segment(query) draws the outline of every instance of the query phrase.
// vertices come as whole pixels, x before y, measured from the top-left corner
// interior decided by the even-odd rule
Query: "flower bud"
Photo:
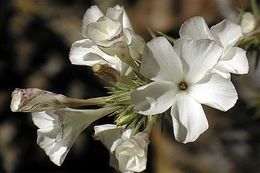
[[[118,71],[107,64],[98,64],[94,65],[92,69],[93,69],[94,74],[96,75],[105,81],[109,82],[110,83],[115,84],[120,78],[120,73]]]
[[[241,23],[241,27],[244,34],[252,32],[255,28],[256,26],[256,20],[255,16],[251,13],[249,12],[247,12],[243,14]]]

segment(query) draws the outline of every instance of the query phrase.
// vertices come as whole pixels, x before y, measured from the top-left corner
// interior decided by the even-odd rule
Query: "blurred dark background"
[[[101,81],[93,75],[89,67],[71,65],[68,56],[71,44],[75,41],[81,39],[81,28],[82,18],[87,8],[97,3],[103,11],[109,6],[113,6],[118,3],[124,5],[136,32],[149,41],[150,37],[146,30],[147,26],[155,30],[159,30],[177,38],[180,25],[187,19],[195,15],[203,16],[210,26],[226,18],[235,19],[238,14],[238,9],[250,10],[249,1],[245,0],[146,0],[131,0],[125,1],[105,0],[0,0],[0,142],[0,173],[57,172],[113,172],[114,170],[108,166],[109,161],[108,152],[100,142],[92,139],[93,125],[83,132],[67,156],[62,166],[58,167],[52,163],[36,143],[36,128],[33,124],[30,115],[26,113],[12,113],[9,108],[11,97],[11,92],[16,88],[23,88],[34,87],[58,93],[77,98],[87,98],[105,95],[106,91]],[[147,172],[170,173],[260,173],[260,122],[256,107],[252,106],[253,100],[260,98],[260,69],[250,68],[250,73],[239,77],[233,76],[235,84],[239,92],[240,98],[234,108],[225,113],[205,107],[207,117],[209,121],[210,127],[196,142],[187,145],[176,143],[172,135],[171,126],[167,120],[163,120],[163,126],[154,127],[149,148]],[[113,119],[104,118],[95,122],[94,124],[112,123]],[[255,59],[249,57],[251,66],[255,65]]]

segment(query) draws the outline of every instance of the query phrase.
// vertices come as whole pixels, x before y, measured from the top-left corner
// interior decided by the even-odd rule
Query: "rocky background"
[[[84,131],[75,144],[61,167],[56,167],[36,144],[36,128],[33,124],[30,115],[25,113],[12,113],[9,108],[11,97],[11,92],[17,87],[22,88],[35,87],[77,98],[87,98],[101,96],[106,93],[102,83],[91,71],[89,67],[71,65],[68,56],[71,44],[75,41],[81,39],[81,23],[85,10],[93,4],[97,4],[103,9],[118,3],[123,4],[137,33],[141,34],[148,42],[150,37],[146,30],[147,26],[155,30],[162,31],[174,37],[178,37],[178,30],[182,22],[192,16],[197,15],[203,16],[210,25],[214,24],[225,18],[235,19],[239,9],[251,10],[247,0],[236,0],[232,1],[224,0],[136,0],[121,1],[109,0],[0,0],[0,173],[61,172],[113,172],[114,170],[108,166],[109,161],[108,152],[100,142],[92,140],[93,126]],[[232,109],[225,113],[205,107],[207,117],[209,121],[210,127],[196,142],[185,145],[175,142],[170,123],[165,119],[153,129],[149,148],[147,172],[166,173],[260,173],[260,127],[259,110],[256,105],[256,101],[260,99],[260,68],[254,69],[256,59],[249,57],[251,66],[249,74],[233,78],[239,93],[240,98],[237,103]],[[104,118],[94,123],[96,124],[112,123],[113,119]]]

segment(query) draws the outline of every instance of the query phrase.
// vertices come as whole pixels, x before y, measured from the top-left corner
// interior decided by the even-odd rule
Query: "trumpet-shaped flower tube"
[[[72,146],[75,142],[77,138],[83,130],[87,128],[91,123],[115,110],[115,108],[107,108],[80,110],[76,109],[64,108],[65,109],[50,110],[39,112],[32,113],[32,118],[35,125],[40,129],[36,130],[38,135],[37,140],[38,145],[42,148],[49,157],[52,162],[59,166],[62,164],[65,158]]]

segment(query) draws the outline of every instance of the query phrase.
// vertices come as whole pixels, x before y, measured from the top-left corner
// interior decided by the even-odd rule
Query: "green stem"
[[[175,44],[173,43],[177,40],[172,37],[160,31],[157,31],[158,34],[165,37],[165,38],[173,44]]]
[[[152,38],[156,38],[157,37],[155,33],[150,29],[152,28],[147,27],[147,29]]]
[[[104,105],[105,103],[105,101],[106,97],[96,97],[98,98],[83,99],[67,98],[66,101],[65,101],[62,103],[68,107],[72,107],[76,106],[76,107],[80,106],[84,106],[99,105]]]

